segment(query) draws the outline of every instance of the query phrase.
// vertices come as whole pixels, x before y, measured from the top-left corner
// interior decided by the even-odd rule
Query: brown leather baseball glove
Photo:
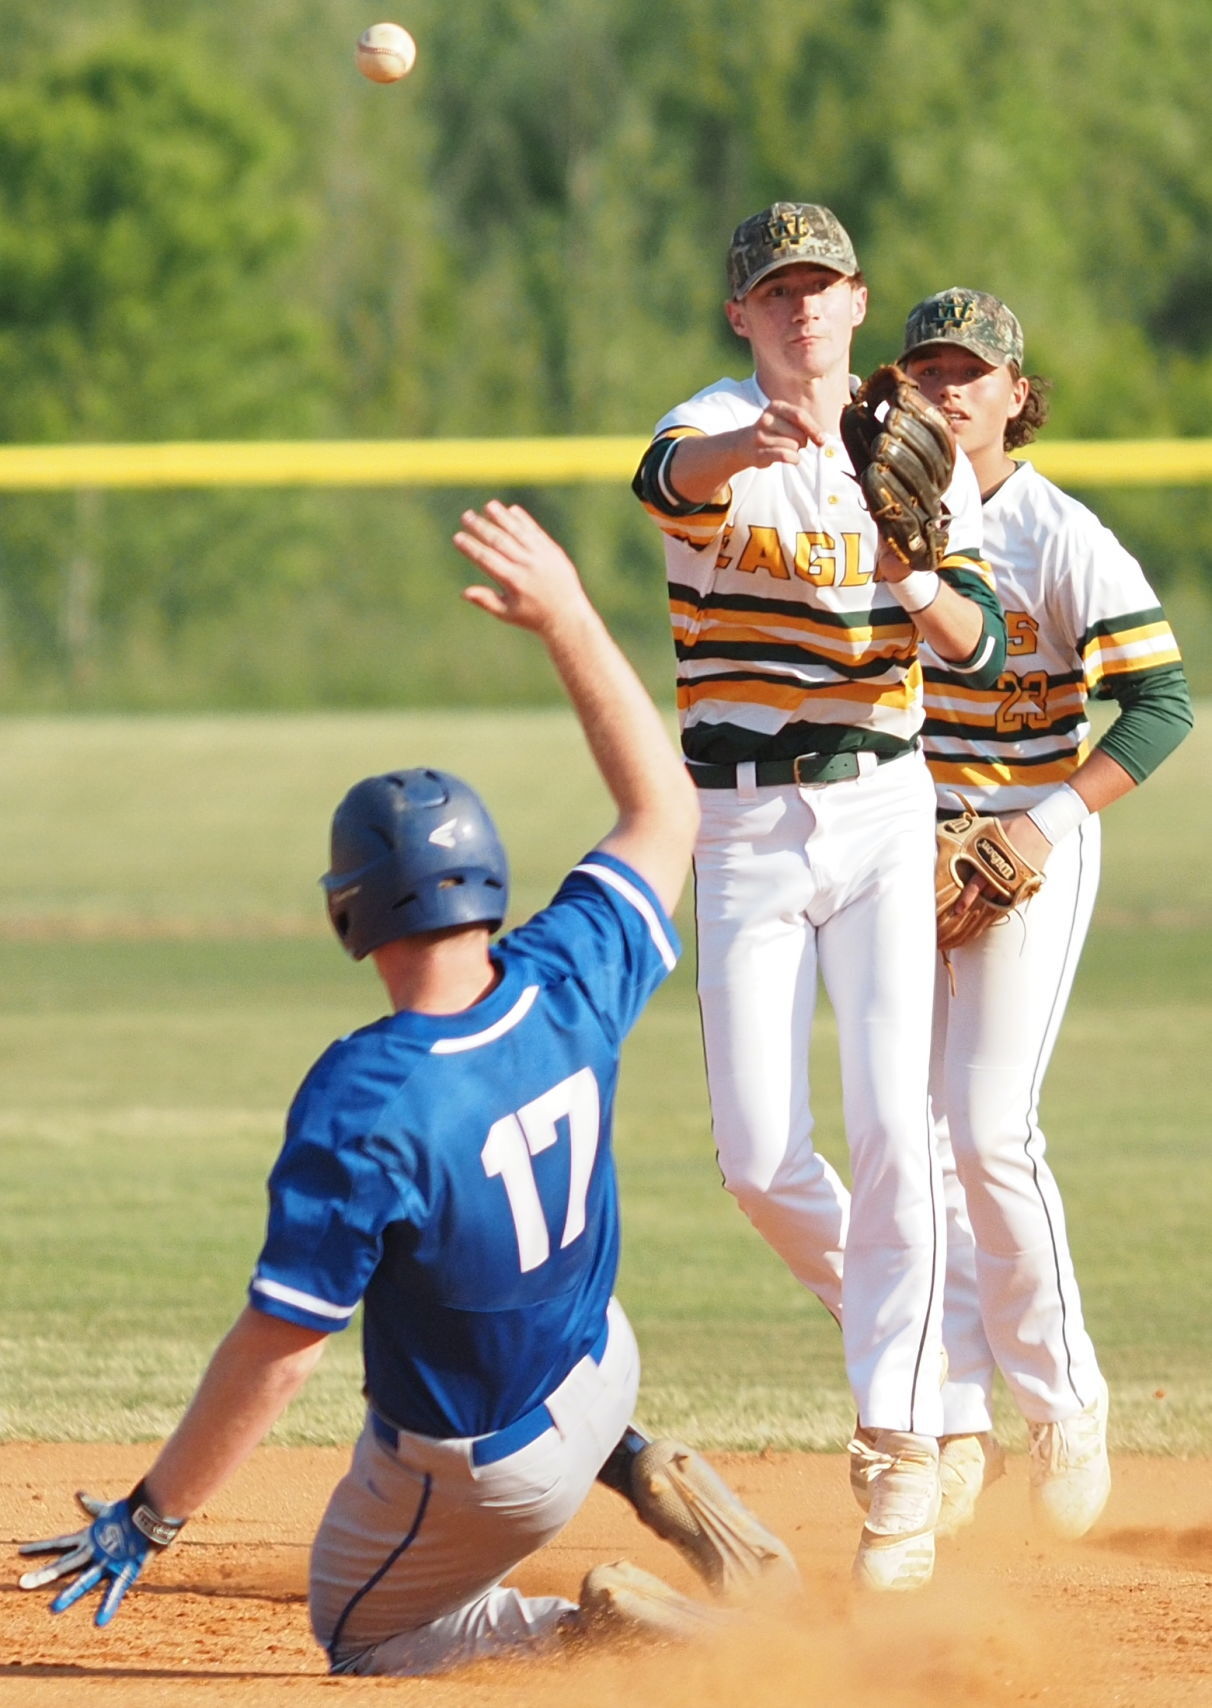
[[[926,399],[913,379],[895,364],[877,368],[842,412],[840,432],[866,502],[882,538],[912,570],[937,569],[945,554],[950,515],[942,498],[954,473],[956,450],[954,436],[945,416]]]
[[[936,906],[939,949],[945,952],[974,939],[1038,891],[1044,876],[1013,847],[997,817],[979,815],[962,795],[963,814],[937,825]],[[984,887],[972,906],[957,919],[950,913],[971,878],[981,878]]]

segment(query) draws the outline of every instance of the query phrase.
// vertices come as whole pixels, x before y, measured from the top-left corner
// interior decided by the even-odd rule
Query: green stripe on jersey
[[[1124,614],[1095,622],[1080,636],[1077,645],[1080,654],[1095,639],[1113,637],[1138,628],[1167,622],[1160,604],[1137,612]]]

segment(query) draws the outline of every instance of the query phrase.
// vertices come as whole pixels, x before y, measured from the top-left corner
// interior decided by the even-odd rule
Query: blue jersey
[[[597,850],[569,875],[552,904],[493,948],[500,981],[483,1001],[454,1016],[399,1012],[335,1042],[310,1071],[290,1110],[283,1149],[269,1179],[269,1231],[248,1291],[255,1308],[312,1329],[342,1329],[363,1297],[367,1393],[374,1407],[404,1429],[439,1437],[475,1436],[500,1429],[546,1398],[601,1336],[618,1265],[618,1212],[611,1129],[620,1046],[652,991],[673,967],[680,945],[653,891],[630,867]]]

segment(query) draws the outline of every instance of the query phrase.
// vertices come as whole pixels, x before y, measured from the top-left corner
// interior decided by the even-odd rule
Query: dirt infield
[[[1179,1708],[1212,1703],[1212,1462],[1120,1458],[1111,1508],[1096,1534],[1080,1546],[1044,1547],[1028,1528],[1025,1464],[1015,1459],[1006,1479],[987,1491],[974,1529],[941,1549],[935,1584],[919,1597],[854,1601],[846,1579],[858,1527],[842,1459],[812,1455],[711,1456],[737,1489],[794,1547],[806,1580],[802,1603],[689,1651],[612,1652],[472,1669],[442,1681],[329,1680],[308,1631],[304,1596],[308,1543],[329,1491],[348,1459],[344,1450],[265,1449],[132,1593],[116,1623],[101,1633],[79,1608],[55,1620],[46,1615],[46,1596],[16,1590],[17,1560],[10,1546],[3,1573],[0,1702],[28,1708],[134,1708],[198,1702],[208,1708],[321,1708],[391,1699],[452,1708],[739,1708],[980,1708],[1003,1703],[1062,1708]],[[130,1487],[150,1458],[148,1447],[0,1446],[0,1532],[7,1543],[69,1527],[77,1485],[105,1493]],[[625,1555],[693,1591],[692,1575],[611,1494],[598,1489],[571,1528],[514,1576],[523,1588],[573,1594],[589,1565]]]

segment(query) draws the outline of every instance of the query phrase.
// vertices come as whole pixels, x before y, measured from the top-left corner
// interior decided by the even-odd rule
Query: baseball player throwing
[[[1007,451],[1028,443],[1047,415],[1043,381],[1024,375],[1022,329],[1007,305],[982,292],[953,287],[918,304],[908,316],[902,364],[947,416],[981,483],[985,549],[1009,623],[1008,667],[993,682],[974,683],[937,661],[926,666],[926,751],[944,817],[955,813],[958,791],[981,812],[998,815],[1011,844],[1046,876],[1038,894],[1001,922],[950,951],[951,975],[937,977],[932,1091],[943,1148],[953,1150],[948,1194],[951,1223],[944,1325],[950,1363],[945,1422],[954,1520],[965,1523],[1000,1453],[990,1436],[991,1349],[1030,1430],[1032,1506],[1047,1529],[1064,1537],[1081,1537],[1099,1517],[1111,1487],[1106,1445],[1107,1391],[1084,1321],[1059,1192],[1048,1162],[1038,1112],[1042,1082],[1062,1019],[1092,911],[1099,874],[1100,811],[1144,780],[1192,727],[1191,703],[1174,636],[1139,565],[1091,512]],[[1092,750],[1087,704],[1091,695],[1115,700],[1119,715]],[[961,912],[973,902],[977,886],[971,883],[955,906]]]
[[[23,1549],[55,1557],[21,1579],[26,1589],[78,1574],[52,1605],[58,1612],[100,1584],[104,1625],[146,1562],[247,1458],[313,1370],[329,1334],[344,1327],[361,1301],[368,1412],[350,1471],[334,1492],[311,1551],[310,1604],[313,1627],[336,1673],[422,1675],[491,1654],[528,1650],[614,1617],[661,1629],[695,1629],[707,1612],[623,1563],[589,1573],[580,1605],[501,1587],[506,1573],[567,1523],[603,1466],[621,1487],[615,1444],[625,1443],[629,1495],[724,1588],[739,1568],[788,1563],[786,1553],[685,1449],[652,1455],[627,1427],[637,1393],[638,1363],[633,1333],[613,1295],[619,1240],[611,1123],[620,1048],[649,995],[673,967],[678,947],[669,915],[683,883],[698,816],[695,796],[654,708],[585,596],[570,560],[524,511],[494,503],[465,517],[455,543],[492,581],[465,596],[493,616],[536,632],[557,667],[619,813],[612,831],[571,873],[550,906],[491,948],[507,905],[505,853],[479,796],[449,774],[417,768],[361,781],[336,810],[325,890],[335,932],[352,957],[372,957],[393,1013],[332,1045],[307,1076],[290,1110],[283,1149],[269,1179],[269,1227],[243,1312],[217,1350],[181,1423],[130,1497],[107,1504],[84,1499],[91,1522],[82,1531]],[[695,1546],[694,1507],[724,1547]]]
[[[782,201],[742,222],[731,239],[727,317],[754,355],[753,378],[720,380],[662,417],[633,487],[663,532],[677,657],[682,745],[701,799],[702,828],[695,852],[699,985],[714,1136],[726,1187],[796,1276],[841,1320],[846,1364],[861,1418],[883,1456],[854,1568],[859,1583],[876,1588],[914,1588],[932,1575],[937,1510],[944,1212],[926,1105],[933,946],[934,795],[921,753],[921,644],[926,641],[974,691],[993,686],[1003,668],[1005,631],[981,551],[979,492],[962,456],[948,494],[951,545],[940,570],[913,572],[881,555],[837,429],[851,395],[850,346],[868,299],[850,239],[828,208]],[[814,1147],[806,1068],[818,971],[837,1015],[854,1198]]]

